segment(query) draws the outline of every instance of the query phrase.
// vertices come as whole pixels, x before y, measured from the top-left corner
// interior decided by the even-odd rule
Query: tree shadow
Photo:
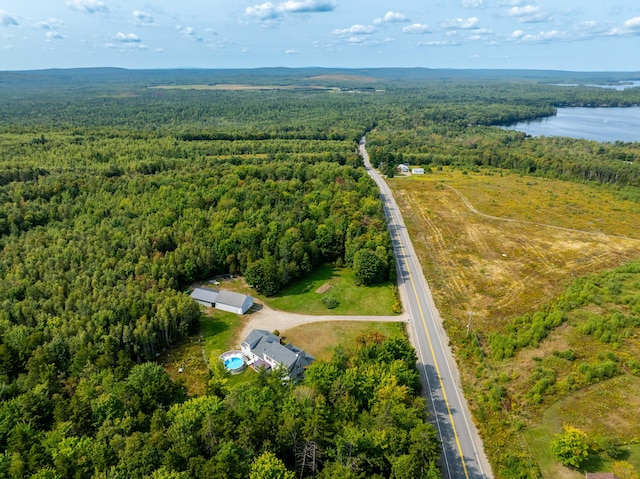
[[[580,471],[583,472],[593,473],[602,471],[605,463],[604,459],[600,453],[594,453],[589,455],[585,461],[581,463]]]

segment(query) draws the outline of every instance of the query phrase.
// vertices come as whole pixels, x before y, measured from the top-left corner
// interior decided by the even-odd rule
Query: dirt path
[[[508,222],[521,223],[544,227],[553,228],[559,230],[568,232],[583,233],[598,236],[605,236],[633,241],[640,241],[638,238],[632,238],[627,236],[617,235],[613,235],[594,231],[579,229],[565,227],[532,221],[512,218],[507,218],[489,215],[476,209],[470,201],[458,190],[454,186],[443,183],[441,184],[455,192],[460,198],[468,209],[473,213],[488,219],[498,220]]]
[[[244,316],[247,320],[235,339],[235,342],[238,346],[242,341],[254,329],[263,329],[269,331],[280,330],[278,331],[283,332],[294,327],[315,322],[332,321],[365,321],[388,322],[406,322],[408,319],[408,314],[404,313],[392,316],[329,316],[307,315],[275,310],[264,304],[260,303],[256,303],[249,313]]]

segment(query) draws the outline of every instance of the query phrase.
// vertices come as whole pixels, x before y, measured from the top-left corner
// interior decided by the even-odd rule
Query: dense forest
[[[261,477],[259,469],[294,471],[298,477],[437,477],[438,444],[419,395],[414,353],[404,340],[365,336],[348,352],[337,352],[332,362],[313,365],[302,384],[285,386],[277,376],[258,376],[254,385],[230,387],[223,372],[214,367],[206,396],[192,398],[153,361],[158,353],[197,333],[202,314],[184,291],[192,282],[223,273],[241,274],[258,291],[271,296],[325,262],[351,267],[364,285],[394,277],[395,266],[378,191],[365,172],[356,151],[357,141],[366,133],[372,160],[390,175],[396,164],[491,166],[576,181],[599,181],[638,201],[640,144],[601,144],[556,138],[533,139],[492,126],[552,114],[561,105],[639,105],[640,88],[620,91],[583,87],[572,89],[550,85],[570,78],[516,76],[508,81],[448,72],[437,75],[410,71],[403,82],[398,71],[361,71],[362,81],[334,77],[312,78],[324,72],[138,72],[101,71],[0,73],[0,262],[0,477],[173,477]],[[235,91],[150,88],[162,85],[217,84],[227,82],[269,85],[320,84],[331,88],[314,91]]]

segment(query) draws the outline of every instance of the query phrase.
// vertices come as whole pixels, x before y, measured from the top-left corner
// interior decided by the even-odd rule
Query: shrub
[[[335,309],[338,305],[339,304],[337,300],[333,297],[329,296],[325,296],[322,300],[322,303],[329,309]]]
[[[578,468],[588,457],[589,448],[586,434],[582,431],[570,425],[564,425],[564,433],[555,435],[550,444],[550,453],[560,462],[567,467]]]

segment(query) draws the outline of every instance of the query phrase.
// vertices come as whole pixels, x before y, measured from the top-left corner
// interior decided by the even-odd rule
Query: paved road
[[[418,258],[413,247],[399,210],[388,185],[378,172],[371,167],[363,138],[360,145],[360,151],[364,159],[366,170],[379,186],[388,222],[397,263],[399,288],[410,317],[409,331],[418,355],[418,365],[425,389],[431,419],[436,427],[442,444],[442,476],[447,479],[469,479],[492,478],[492,473],[461,388],[456,364],[448,344],[448,338],[442,327],[440,317],[432,298]]]

